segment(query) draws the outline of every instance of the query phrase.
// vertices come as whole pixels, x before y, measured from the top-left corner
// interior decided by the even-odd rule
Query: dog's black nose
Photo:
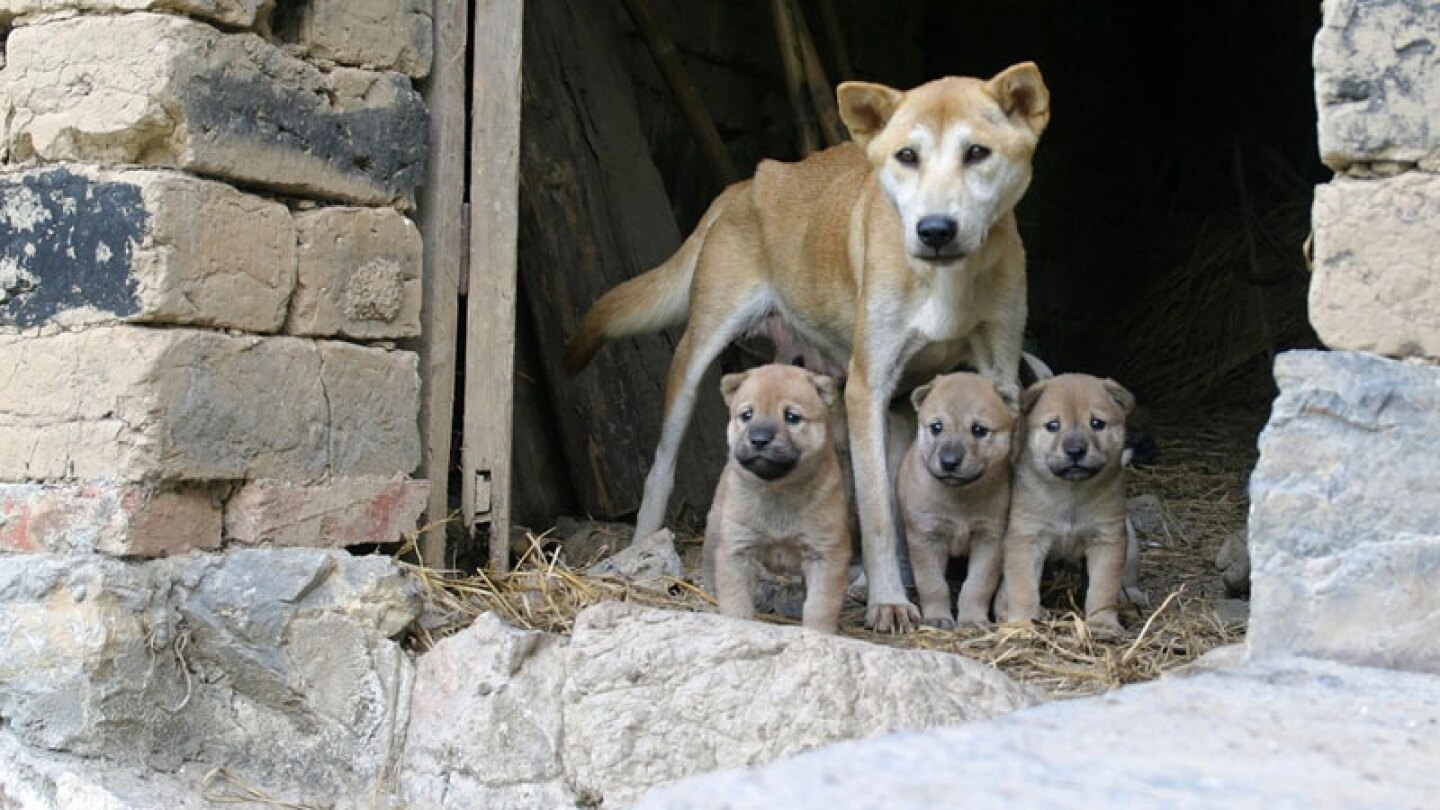
[[[776,432],[773,427],[763,426],[758,426],[751,428],[748,434],[748,440],[751,446],[757,449],[763,448],[773,441]]]
[[[922,242],[929,247],[937,249],[943,247],[953,241],[958,231],[958,226],[955,220],[948,217],[936,216],[928,216],[919,220],[917,224],[917,234]]]
[[[1086,440],[1080,437],[1076,437],[1072,436],[1065,439],[1062,444],[1062,448],[1067,456],[1074,461],[1078,461],[1084,457],[1088,449],[1088,444]]]
[[[960,466],[962,455],[956,452],[947,450],[941,452],[939,459],[941,467],[945,472],[950,473],[957,471]]]

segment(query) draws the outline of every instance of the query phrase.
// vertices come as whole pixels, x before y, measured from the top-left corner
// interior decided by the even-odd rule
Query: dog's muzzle
[[[1067,460],[1061,463],[1053,463],[1046,464],[1053,475],[1067,481],[1075,482],[1087,480],[1097,475],[1103,467],[1089,466]]]
[[[762,447],[757,447],[747,441],[742,441],[735,447],[733,455],[742,468],[764,481],[773,481],[785,477],[795,468],[801,456],[791,447],[768,443]]]

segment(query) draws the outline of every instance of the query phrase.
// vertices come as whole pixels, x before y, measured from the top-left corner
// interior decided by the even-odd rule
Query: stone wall
[[[1440,573],[1440,464],[1434,456],[1440,437],[1440,136],[1440,5],[1419,0],[1327,0],[1314,54],[1321,153],[1337,177],[1317,189],[1313,213],[1314,270],[1309,303],[1311,322],[1331,352],[1303,352],[1279,357],[1274,372],[1281,392],[1261,442],[1261,457],[1252,481],[1250,531],[1253,591],[1249,646],[1256,654],[1294,653],[1440,673],[1436,626],[1440,603],[1434,584]]]
[[[423,173],[427,112],[413,80],[427,75],[432,54],[430,8],[426,0],[368,0],[364,3],[179,0],[2,0],[0,22],[9,28],[0,88],[5,164],[0,171],[0,465],[0,552],[85,551],[152,557],[233,543],[326,546],[395,541],[413,527],[425,500],[424,483],[408,480],[419,460],[417,357],[389,343],[419,336],[421,233],[407,215]]]

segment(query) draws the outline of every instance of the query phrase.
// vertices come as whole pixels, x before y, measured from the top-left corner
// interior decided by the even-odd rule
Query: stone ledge
[[[116,556],[155,557],[220,547],[221,537],[221,510],[218,496],[205,487],[166,489],[121,484],[93,483],[79,485],[19,484],[0,483],[0,552],[21,553],[103,553]]]
[[[227,185],[168,171],[111,171],[73,164],[0,174],[0,328],[30,328],[52,323],[75,326],[119,321],[203,325],[266,333],[280,330],[295,283],[297,243],[296,227],[285,205],[235,190]]]
[[[1323,161],[1335,171],[1344,171],[1353,164],[1376,162],[1414,164],[1431,171],[1440,171],[1440,58],[1440,5],[1422,0],[1324,0],[1323,23],[1314,44],[1315,92],[1318,105],[1320,150]]]
[[[1440,489],[1440,367],[1404,363],[1364,354],[1341,352],[1289,352],[1276,358],[1275,375],[1280,392],[1260,441],[1260,457],[1250,485],[1249,547],[1252,563],[1252,596],[1248,643],[1254,655],[1288,653],[1336,659],[1352,663],[1440,673],[1440,635],[1435,632],[1440,611],[1440,499],[1433,497]]]
[[[419,360],[411,353],[287,337],[238,337],[197,330],[115,326],[36,337],[0,336],[0,402],[0,481],[101,479],[134,482],[263,478],[314,483],[331,477],[409,474],[418,464]]]
[[[1324,343],[1334,349],[1368,351],[1393,356],[1440,357],[1440,223],[1440,175],[1410,172],[1382,180],[1363,180],[1341,177],[1317,188],[1313,211],[1315,261],[1309,296],[1310,319]]]
[[[386,544],[398,542],[416,529],[418,519],[426,507],[429,490],[428,482],[397,478],[340,478],[322,484],[302,485],[268,481],[247,481],[224,505],[224,533],[226,541],[244,545],[296,546],[334,548],[363,544]]]
[[[423,175],[428,120],[423,101],[406,76],[344,68],[325,72],[252,34],[225,34],[204,23],[168,15],[139,13],[56,20],[15,29],[7,40],[10,160],[19,162],[71,160],[169,166],[296,195],[367,204],[408,203]]]

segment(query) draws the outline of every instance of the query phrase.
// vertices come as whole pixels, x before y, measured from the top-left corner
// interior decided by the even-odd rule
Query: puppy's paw
[[[957,612],[957,623],[959,626],[972,627],[985,627],[990,624],[988,612],[983,609],[977,609],[960,607]]]
[[[1102,614],[1102,615],[1086,619],[1086,629],[1094,639],[1112,641],[1122,637],[1125,630],[1113,614]]]
[[[911,633],[921,621],[921,613],[912,603],[907,602],[899,604],[873,603],[866,608],[866,627],[880,633],[902,634]]]
[[[923,619],[923,624],[929,627],[945,630],[950,630],[956,628],[956,622],[947,616],[938,616],[934,617],[927,617]]]
[[[1129,602],[1133,606],[1140,608],[1150,607],[1150,600],[1147,593],[1136,586],[1125,586],[1122,590],[1123,595]]]

